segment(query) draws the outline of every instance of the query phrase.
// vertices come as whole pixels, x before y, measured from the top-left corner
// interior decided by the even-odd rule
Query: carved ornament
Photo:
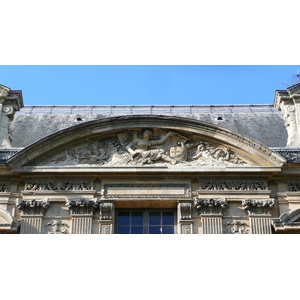
[[[9,190],[9,184],[6,182],[0,182],[0,193],[8,192]]]
[[[100,220],[112,220],[113,215],[114,203],[112,201],[100,200],[99,200],[100,218]]]
[[[74,198],[72,199],[67,199],[66,201],[66,205],[70,211],[72,215],[89,215],[93,214],[94,209],[98,208],[99,205],[99,201],[97,200],[93,200],[82,198]]]
[[[67,234],[68,232],[67,228],[68,226],[69,225],[60,220],[55,220],[51,222],[48,222],[46,226],[45,227],[46,233],[51,234]]]
[[[269,200],[261,199],[244,199],[242,202],[243,209],[247,211],[248,211],[249,214],[266,214],[270,213],[270,209],[272,209],[273,208],[275,203],[274,200],[275,199],[267,199]]]
[[[233,222],[228,222],[227,221],[226,226],[230,226],[230,228],[226,230],[227,233],[236,234],[248,234],[249,230],[249,229],[245,227],[249,227],[249,225],[244,222],[236,220],[231,221]]]
[[[227,200],[225,199],[207,199],[195,198],[194,201],[194,205],[197,210],[199,210],[199,214],[222,214],[222,210],[226,208],[228,204]]]
[[[16,207],[25,215],[44,215],[49,206],[50,202],[48,198],[41,200],[34,200],[36,199],[29,200],[21,199],[17,199],[17,202]]]
[[[183,201],[179,201],[180,213],[181,220],[191,220],[192,218],[192,203]]]
[[[222,166],[229,165],[246,165],[245,161],[238,157],[234,150],[227,146],[214,143],[190,136],[184,136],[179,132],[159,130],[148,129],[141,132],[138,130],[124,131],[112,136],[103,138],[92,138],[82,144],[75,145],[61,152],[61,154],[55,154],[44,161],[36,163],[39,165],[47,165],[51,166],[60,165],[97,166],[105,167],[112,166],[166,165],[176,165],[181,164],[189,166],[198,165]]]
[[[26,182],[25,185],[25,190],[28,191],[46,191],[55,190],[70,191],[81,190],[79,191],[88,190],[92,190],[92,181],[85,181],[72,180],[68,181],[61,181],[63,182],[55,181],[36,181]]]
[[[267,190],[267,181],[245,180],[201,180],[199,190],[226,190],[230,191],[235,190],[240,191],[263,190]]]

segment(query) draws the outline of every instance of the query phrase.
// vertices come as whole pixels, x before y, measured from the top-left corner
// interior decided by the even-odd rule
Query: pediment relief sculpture
[[[246,165],[245,161],[238,157],[234,150],[227,146],[204,140],[203,138],[191,136],[187,133],[186,136],[178,132],[158,129],[146,129],[142,131],[140,128],[135,130],[129,130],[113,135],[107,137],[91,138],[83,143],[71,146],[60,151],[60,154],[54,154],[47,159],[38,163],[38,165],[47,165],[51,166],[62,165],[97,166],[128,166],[151,165],[176,165],[181,164],[193,166],[202,165],[216,166],[235,165]]]

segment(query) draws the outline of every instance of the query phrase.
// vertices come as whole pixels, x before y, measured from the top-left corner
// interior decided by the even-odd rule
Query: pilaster
[[[222,234],[223,232],[222,221],[223,215],[222,211],[226,208],[228,203],[226,199],[207,199],[195,198],[194,203],[195,208],[199,211],[199,216],[200,214],[201,219],[203,234]]]
[[[71,199],[67,199],[66,204],[66,205],[70,211],[71,219],[72,217],[71,233],[74,234],[91,234],[92,232],[92,220],[94,212],[94,211],[98,206],[99,205],[98,201],[82,198],[75,198]]]
[[[248,212],[250,224],[251,232],[253,234],[270,234],[272,233],[271,228],[271,210],[274,206],[274,199],[245,199],[242,203],[244,209]]]
[[[23,234],[41,234],[42,232],[42,221],[46,211],[48,209],[49,205],[49,199],[45,198],[47,199],[37,200],[33,199],[31,200],[17,199],[17,208],[20,210],[21,214],[21,224],[20,233]]]

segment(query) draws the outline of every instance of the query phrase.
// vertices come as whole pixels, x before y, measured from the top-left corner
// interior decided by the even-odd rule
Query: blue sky
[[[285,89],[289,86],[283,84],[291,84],[295,82],[297,70],[300,70],[300,66],[294,65],[18,65],[1,65],[0,70],[0,83],[14,90],[22,90],[25,105],[207,105],[238,104],[273,104],[275,90]]]

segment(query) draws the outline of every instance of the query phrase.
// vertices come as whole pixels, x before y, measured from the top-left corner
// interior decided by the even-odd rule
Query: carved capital
[[[70,211],[71,213],[71,215],[92,215],[94,211],[98,206],[99,204],[98,200],[93,200],[82,198],[75,198],[71,199],[67,199],[66,201],[66,205]]]
[[[270,213],[270,210],[274,207],[275,201],[274,203],[274,199],[267,199],[269,200],[261,199],[244,199],[242,202],[243,209],[247,211],[248,211],[249,214],[266,214]]]
[[[22,215],[44,215],[49,206],[50,202],[48,198],[41,200],[34,200],[36,199],[29,200],[21,199],[17,199],[17,203],[16,205],[19,210],[24,214]]]
[[[207,199],[195,198],[194,201],[194,205],[197,210],[199,210],[199,214],[221,214],[223,209],[224,209],[227,207],[228,203],[226,199]]]

